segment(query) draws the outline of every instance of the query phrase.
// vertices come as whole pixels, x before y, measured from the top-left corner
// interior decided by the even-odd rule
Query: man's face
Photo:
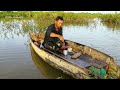
[[[55,23],[57,27],[57,28],[61,28],[63,24],[63,20],[57,20],[59,21],[55,21]]]

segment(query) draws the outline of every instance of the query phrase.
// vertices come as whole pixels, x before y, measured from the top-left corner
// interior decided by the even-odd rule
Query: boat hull
[[[41,49],[38,47],[30,40],[30,42],[33,48],[38,55],[46,62],[52,66],[58,69],[63,71],[63,73],[65,73],[75,78],[80,79],[86,79],[84,78],[89,79],[91,78],[88,76],[88,71],[87,70],[83,70],[83,68],[77,66],[72,64],[72,63],[66,61],[57,57],[56,56],[49,53],[42,49]]]

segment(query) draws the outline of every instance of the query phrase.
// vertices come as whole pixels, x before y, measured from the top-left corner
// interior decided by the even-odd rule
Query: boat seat
[[[75,59],[71,58],[71,55],[66,55],[68,56],[60,55],[63,57],[69,62],[74,64],[75,65],[86,68],[92,66],[92,64],[84,61],[78,58]]]
[[[94,59],[87,55],[81,55],[79,58],[80,60],[90,63],[94,66],[98,68],[100,68],[104,67],[108,65],[106,62],[104,62]]]

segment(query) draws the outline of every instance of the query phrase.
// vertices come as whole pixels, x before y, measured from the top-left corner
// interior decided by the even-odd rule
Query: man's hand
[[[63,43],[64,41],[64,37],[60,35],[58,37]]]

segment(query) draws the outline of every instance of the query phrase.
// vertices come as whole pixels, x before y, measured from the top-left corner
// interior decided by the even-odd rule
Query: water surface
[[[35,24],[34,20],[14,20],[12,21],[0,21],[0,43],[1,41],[0,48],[0,79],[71,79],[71,77],[52,67],[43,61],[35,52],[32,48],[29,42],[29,38],[28,31],[29,30],[35,29]],[[63,34],[65,38],[79,43],[84,44],[91,47],[101,51],[115,58],[115,62],[119,65],[120,65],[120,40],[120,29],[118,28],[111,28],[102,23],[97,19],[96,18],[95,22],[90,24],[86,26],[77,26],[72,25],[66,26],[63,27]]]

